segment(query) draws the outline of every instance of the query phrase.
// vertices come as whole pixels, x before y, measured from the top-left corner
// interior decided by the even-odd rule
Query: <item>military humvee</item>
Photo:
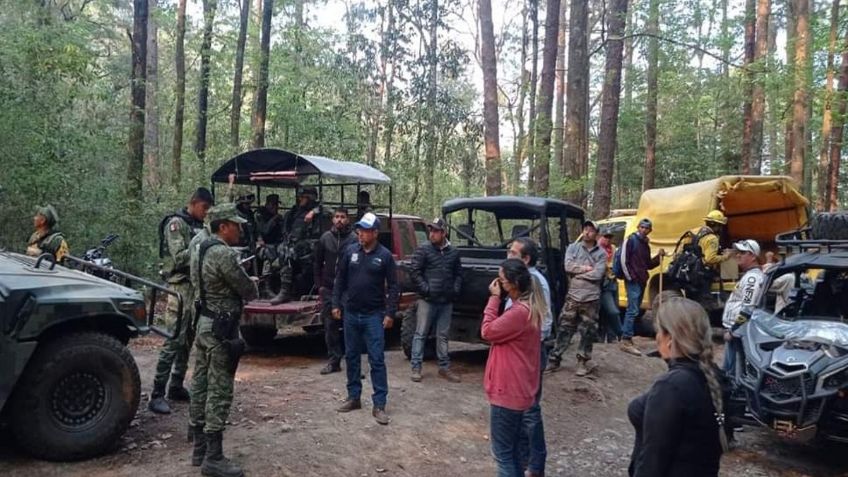
[[[50,254],[35,258],[0,250],[0,421],[9,426],[17,444],[32,455],[49,460],[77,460],[103,453],[114,448],[134,417],[140,400],[140,371],[127,347],[129,339],[150,332],[155,294],[148,311],[142,292],[55,263]],[[111,275],[165,292],[163,287],[117,270],[109,270]],[[70,256],[69,262],[84,264],[86,268],[98,267]]]

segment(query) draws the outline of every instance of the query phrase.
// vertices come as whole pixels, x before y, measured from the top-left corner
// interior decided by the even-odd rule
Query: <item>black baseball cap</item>
[[[440,230],[442,231],[446,230],[446,225],[445,221],[441,218],[437,217],[438,218],[434,218],[431,222],[427,224],[427,228],[430,229]]]

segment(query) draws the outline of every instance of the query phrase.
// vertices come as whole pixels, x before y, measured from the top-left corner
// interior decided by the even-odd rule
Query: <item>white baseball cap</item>
[[[355,228],[360,229],[370,230],[379,229],[380,225],[380,219],[374,214],[370,212],[364,214],[360,220],[355,224]]]
[[[733,248],[739,251],[744,252],[749,252],[759,257],[761,251],[760,247],[757,241],[751,239],[747,239],[734,243]]]

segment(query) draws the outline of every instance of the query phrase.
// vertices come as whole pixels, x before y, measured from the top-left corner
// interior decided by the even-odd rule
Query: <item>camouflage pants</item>
[[[202,316],[201,321],[206,322],[198,325],[199,331],[195,345],[196,349],[195,353],[196,357],[191,390],[191,399],[189,412],[190,424],[194,426],[203,425],[206,433],[223,431],[229,413],[233,398],[235,372],[225,344],[214,337],[211,328],[211,319]]]
[[[560,362],[563,355],[570,345],[573,335],[579,331],[580,337],[577,359],[590,360],[594,342],[598,332],[598,325],[600,301],[578,302],[568,298],[559,317],[559,328],[555,346],[550,356],[551,361]]]
[[[154,390],[163,390],[171,375],[171,386],[177,386],[182,385],[188,367],[189,357],[194,338],[194,289],[188,281],[179,283],[171,284],[171,288],[183,296],[183,312],[179,330],[175,328],[178,311],[178,300],[173,295],[168,295],[168,300],[165,317],[166,324],[171,328],[171,332],[175,337],[166,340],[159,354],[154,381]]]

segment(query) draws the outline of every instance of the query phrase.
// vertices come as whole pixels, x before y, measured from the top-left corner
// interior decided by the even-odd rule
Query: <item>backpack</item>
[[[167,253],[165,241],[165,228],[172,218],[177,217],[182,219],[187,225],[191,226],[190,218],[182,210],[166,215],[160,222],[158,227],[159,249],[159,258],[161,259],[165,258]]]
[[[703,262],[703,252],[699,244],[700,240],[707,235],[714,232],[703,230],[694,235],[691,231],[687,231],[679,240],[675,250],[679,249],[680,245],[686,238],[690,238],[690,242],[683,246],[681,253],[676,255],[668,270],[668,276],[683,288],[695,290],[700,289],[712,280],[713,271]]]
[[[621,247],[617,248],[614,254],[612,264],[612,272],[616,279],[624,279],[626,278],[624,273],[622,261],[622,255],[623,243]]]

